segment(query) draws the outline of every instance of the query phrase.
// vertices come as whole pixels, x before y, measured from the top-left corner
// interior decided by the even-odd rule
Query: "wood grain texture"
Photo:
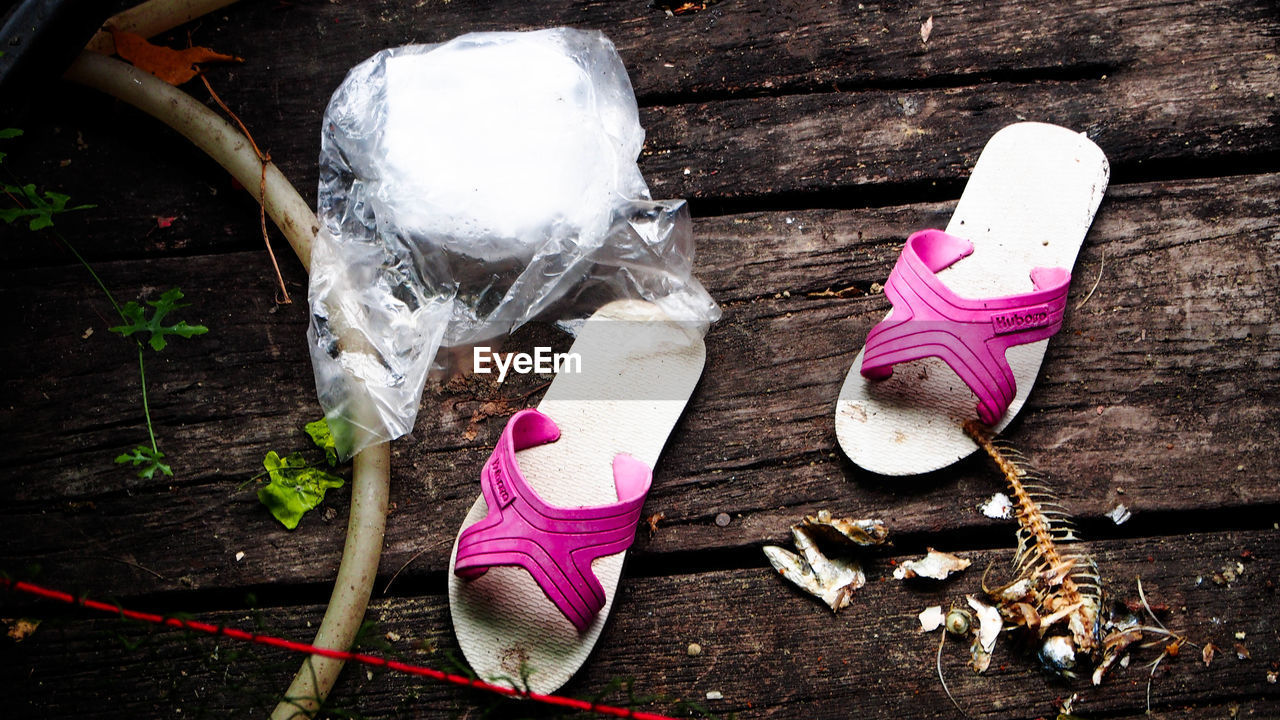
[[[875,581],[929,545],[968,554],[979,568],[1007,556],[1013,528],[976,510],[1000,485],[981,458],[920,479],[870,477],[844,459],[834,440],[833,401],[865,334],[889,306],[878,291],[907,233],[945,223],[981,146],[1000,126],[1022,119],[1052,121],[1087,133],[1111,158],[1115,178],[1074,271],[1070,309],[1026,409],[1007,436],[1045,470],[1099,552],[1104,575],[1130,596],[1134,575],[1173,610],[1165,621],[1223,649],[1209,669],[1189,656],[1162,665],[1153,688],[1154,718],[1280,717],[1280,695],[1266,677],[1280,662],[1275,593],[1280,461],[1280,173],[1280,18],[1267,0],[937,3],[721,1],[693,14],[667,15],[659,2],[306,1],[238,3],[170,36],[247,58],[245,64],[212,70],[209,79],[310,202],[314,197],[321,111],[348,68],[387,45],[441,41],[467,31],[571,26],[604,30],[619,48],[635,86],[648,139],[640,163],[655,196],[691,198],[698,244],[696,272],[726,312],[707,337],[707,370],[659,465],[645,514],[663,514],[656,531],[638,533],[613,623],[569,693],[596,693],[616,677],[635,677],[637,692],[665,695],[652,709],[676,712],[675,697],[746,717],[955,718],[933,675],[934,640],[915,634],[914,613],[977,589],[979,572],[940,588]],[[47,94],[0,105],[0,127],[23,126],[26,136],[3,143],[5,182],[32,182],[98,208],[58,218],[58,232],[85,254],[120,300],[152,298],[177,285],[192,303],[180,316],[212,330],[147,358],[148,387],[159,438],[177,477],[141,480],[111,459],[145,439],[134,348],[106,330],[116,322],[109,305],[56,237],[0,224],[0,330],[7,342],[0,359],[1,570],[159,611],[183,611],[308,639],[339,560],[349,489],[340,489],[289,533],[257,503],[253,481],[267,450],[313,452],[300,426],[319,415],[305,342],[306,304],[278,305],[253,198],[182,140],[135,111],[81,88],[55,84]],[[296,659],[0,597],[0,616],[37,615],[46,622],[23,644],[0,638],[0,715],[23,717],[238,717],[266,712],[296,666]],[[475,476],[510,411],[535,403],[548,378],[525,375],[500,384],[476,375],[429,386],[414,434],[394,444],[392,504],[373,617],[406,657],[442,668],[455,647],[443,594],[447,550],[477,490]],[[885,519],[897,545],[867,560],[872,581],[840,617],[771,576],[759,547],[785,541],[789,524],[817,509]],[[1100,689],[1052,681],[1005,643],[989,676],[972,676],[956,643],[943,656],[950,687],[975,718],[1052,718],[1055,700],[1079,691],[1083,717],[1140,718],[1145,707],[1145,655]],[[468,717],[486,707],[487,699],[389,676],[346,672],[332,713],[374,717]],[[519,330],[506,345],[568,347],[569,338],[540,324]],[[298,302],[306,295],[303,271],[286,257],[284,277]],[[1219,587],[1211,575],[1240,561],[1241,579]],[[1135,514],[1120,527],[1103,515],[1121,502]],[[502,707],[497,717],[540,716],[524,707]]]
[[[918,585],[885,578],[904,555],[872,553],[865,563],[872,582],[857,593],[852,606],[838,616],[762,568],[625,579],[618,606],[588,667],[565,689],[569,694],[591,696],[615,678],[633,678],[636,694],[666,697],[646,709],[677,712],[676,699],[698,702],[716,713],[756,717],[846,718],[852,708],[872,717],[956,718],[934,675],[938,635],[920,635],[916,614],[929,605],[963,602],[963,594],[977,592],[982,566],[1007,561],[1010,550],[963,553],[975,563],[966,573],[944,584]],[[0,691],[9,718],[46,717],[76,713],[94,717],[150,716],[165,709],[196,717],[241,717],[262,712],[292,669],[292,659],[276,651],[53,609],[30,639],[2,646],[0,669],[10,679]],[[1134,576],[1141,576],[1150,602],[1171,607],[1161,620],[1196,643],[1212,642],[1221,649],[1207,669],[1193,647],[1162,663],[1151,688],[1155,717],[1198,717],[1186,705],[1205,711],[1234,705],[1267,718],[1280,706],[1280,691],[1265,678],[1280,654],[1280,639],[1273,621],[1278,545],[1274,531],[1178,535],[1092,544],[1105,577],[1115,580],[1118,599],[1136,599]],[[1145,712],[1147,667],[1160,650],[1133,650],[1131,663],[1099,686],[1050,678],[1010,636],[1000,639],[990,671],[978,677],[967,666],[967,647],[956,641],[943,647],[943,667],[952,692],[973,718],[1052,718],[1056,702],[1078,692],[1075,709],[1085,717],[1139,718]],[[368,616],[377,623],[365,646],[433,667],[447,667],[456,649],[439,578],[429,593],[377,600]],[[402,676],[361,670],[346,673],[336,689],[335,708],[366,717],[446,717],[486,705],[485,697]],[[265,607],[197,614],[199,619],[301,639],[322,611],[317,606]],[[1227,587],[1210,580],[1221,566],[1243,561],[1245,571]],[[497,717],[527,717],[528,707],[506,706]],[[1250,660],[1236,658],[1236,642],[1248,649]],[[688,644],[701,644],[701,655],[689,657]],[[708,691],[720,691],[724,700],[706,701]]]
[[[898,196],[954,197],[983,144],[1001,126],[1020,119],[1045,120],[1086,132],[1105,149],[1120,176],[1215,175],[1255,169],[1276,157],[1276,19],[1261,0],[1094,4],[1001,3],[980,7],[958,1],[931,10],[936,26],[928,44],[920,44],[918,30],[925,10],[898,4],[726,2],[698,15],[669,18],[646,3],[427,3],[415,9],[407,3],[334,3],[316,0],[284,7],[263,3],[242,3],[200,25],[197,42],[247,58],[246,65],[210,71],[212,83],[309,201],[315,194],[321,113],[347,69],[383,47],[408,42],[440,41],[465,31],[569,25],[605,29],[618,45],[643,103],[641,121],[649,136],[640,163],[655,197],[689,197],[711,209],[755,203],[807,207],[898,204]],[[85,89],[68,86],[33,110],[26,142],[15,144],[7,163],[19,177],[37,177],[99,210],[64,220],[71,236],[95,235],[83,250],[96,260],[260,248],[254,202],[183,140],[144,116]],[[3,249],[13,263],[67,263],[68,256],[25,241]],[[157,228],[156,217],[178,218],[169,228]]]
[[[8,278],[0,299],[15,307],[5,331],[22,351],[4,360],[8,406],[0,409],[0,426],[13,441],[0,450],[0,463],[26,481],[6,485],[0,516],[21,530],[2,555],[5,560],[38,559],[64,580],[95,578],[111,594],[280,582],[322,583],[334,569],[345,523],[344,489],[335,493],[329,522],[312,515],[292,534],[279,529],[257,503],[251,482],[265,452],[307,449],[300,426],[317,414],[304,339],[305,310],[270,303],[265,269],[238,254],[109,264],[99,270],[122,296],[160,290],[148,278],[182,286],[195,304],[186,315],[211,327],[211,334],[174,345],[149,368],[153,415],[178,475],[144,482],[109,460],[144,438],[133,350],[105,329],[110,311],[76,272],[52,282],[25,274]],[[1066,328],[1054,341],[1027,411],[1007,436],[1054,476],[1066,505],[1098,533],[1118,532],[1102,515],[1123,501],[1148,528],[1168,513],[1218,513],[1254,524],[1270,521],[1251,508],[1280,506],[1274,470],[1280,463],[1280,402],[1273,382],[1280,352],[1274,292],[1280,284],[1273,258],[1280,249],[1276,206],[1280,175],[1121,186],[1110,191],[1078,264]],[[832,401],[865,333],[888,308],[884,297],[866,291],[888,273],[902,238],[914,227],[945,225],[949,202],[878,209],[748,214],[698,220],[700,275],[725,306],[725,318],[709,333],[707,371],[664,456],[645,512],[664,513],[664,532],[639,544],[644,553],[664,554],[733,549],[782,537],[797,516],[821,508],[852,515],[885,515],[898,533],[962,532],[996,525],[975,508],[1000,487],[998,477],[979,459],[924,479],[890,480],[867,475],[845,461],[834,440]],[[477,377],[427,392],[415,435],[393,446],[393,511],[382,572],[387,576],[415,556],[406,576],[441,571],[456,526],[477,492],[474,478],[507,414],[534,401],[543,379],[527,376],[505,386]],[[543,326],[518,332],[510,347],[567,346],[567,339]],[[235,564],[234,553],[261,542],[301,551]],[[162,576],[120,566],[127,557]],[[728,530],[712,522],[722,512],[734,518]],[[492,418],[483,403],[506,401]],[[850,290],[844,298],[820,297],[831,289]]]

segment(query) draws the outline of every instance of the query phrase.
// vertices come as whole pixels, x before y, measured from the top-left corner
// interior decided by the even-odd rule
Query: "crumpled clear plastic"
[[[405,436],[413,427],[425,381],[439,347],[475,344],[504,335],[535,317],[568,327],[611,299],[643,299],[702,332],[719,317],[719,308],[692,274],[694,247],[688,210],[683,200],[653,200],[635,162],[645,138],[629,78],[612,43],[600,33],[559,28],[532,32],[470,33],[443,44],[408,46],[382,51],[351,70],[326,109],[322,134],[318,211],[321,227],[313,247],[309,295],[311,318],[308,334],[319,398],[344,458],[371,444]]]

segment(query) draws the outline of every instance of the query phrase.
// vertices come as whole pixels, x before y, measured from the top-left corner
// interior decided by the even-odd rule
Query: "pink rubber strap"
[[[1016,394],[1016,382],[1005,356],[1007,348],[1048,338],[1061,329],[1071,272],[1062,268],[1035,268],[1029,273],[1035,290],[1027,294],[978,300],[960,297],[944,286],[935,274],[974,252],[970,241],[932,228],[911,234],[884,288],[894,307],[890,317],[876,325],[868,335],[861,371],[863,376],[874,381],[890,377],[893,365],[935,355],[947,363],[978,397],[977,412],[983,423],[995,424],[1003,415]]]
[[[459,534],[454,573],[465,579],[476,579],[493,566],[518,566],[528,571],[544,593],[580,632],[585,631],[606,601],[604,589],[590,566],[594,559],[624,551],[632,544],[646,494],[651,484],[651,470],[640,461],[626,454],[618,454],[611,463],[619,502],[603,506],[572,508],[553,507],[544,502],[523,478],[516,460],[515,451],[556,441],[561,433],[551,418],[532,408],[515,413],[509,420],[481,474],[482,492],[489,511],[486,517]]]

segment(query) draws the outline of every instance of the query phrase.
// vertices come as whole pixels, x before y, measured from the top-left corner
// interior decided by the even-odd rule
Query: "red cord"
[[[1,587],[56,601],[117,615],[130,619],[228,637],[302,653],[316,655],[388,669],[413,675],[429,677],[442,682],[486,691],[510,697],[524,698],[540,703],[608,716],[644,720],[676,720],[668,716],[643,712],[560,696],[523,691],[433,669],[364,654],[323,648],[312,645],[227,627],[130,610],[22,581],[0,578]]]

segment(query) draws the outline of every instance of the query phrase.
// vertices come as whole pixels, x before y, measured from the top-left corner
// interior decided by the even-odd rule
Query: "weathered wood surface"
[[[41,479],[5,486],[0,517],[23,527],[5,555],[40,560],[62,581],[130,573],[129,592],[284,581],[323,582],[333,570],[346,520],[341,513],[330,523],[310,519],[294,534],[280,534],[245,483],[268,450],[306,449],[299,425],[316,415],[301,306],[274,308],[266,268],[248,254],[103,264],[98,271],[127,298],[157,278],[181,277],[196,319],[214,328],[209,335],[170,347],[149,370],[154,416],[179,476],[142,481],[110,464],[110,457],[145,438],[131,348],[107,331],[109,306],[86,292],[86,277],[77,268],[49,281],[24,273],[6,280],[0,300],[23,309],[5,330],[21,351],[6,359],[9,442],[0,458],[14,475]],[[1067,505],[1101,533],[1119,532],[1101,516],[1121,501],[1138,513],[1134,527],[1159,527],[1161,513],[1181,513],[1199,528],[1228,520],[1253,526],[1273,522],[1280,495],[1273,470],[1280,465],[1280,408],[1273,382],[1280,354],[1274,303],[1280,175],[1120,186],[1110,194],[1079,265],[1073,297],[1098,287],[1055,340],[1030,406],[1011,437],[1057,479]],[[889,516],[897,532],[924,533],[993,527],[975,508],[1000,486],[985,464],[976,460],[935,478],[891,481],[865,475],[845,461],[834,440],[832,403],[862,336],[887,308],[884,296],[812,297],[829,289],[865,288],[887,275],[901,238],[912,227],[940,224],[951,206],[946,203],[879,209],[737,215],[698,220],[701,277],[725,306],[725,317],[708,336],[708,370],[662,465],[648,508],[665,514],[665,532],[640,547],[652,553],[732,549],[781,537],[797,516],[824,506],[851,514]],[[408,574],[443,569],[456,523],[474,498],[474,477],[501,427],[502,417],[483,423],[470,441],[465,436],[484,400],[520,398],[543,381],[527,377],[503,389],[483,380],[428,394],[415,436],[394,446],[396,518],[388,530],[387,573],[424,550]],[[301,564],[293,554],[254,553],[238,564],[233,555],[263,536],[307,551],[319,561]],[[519,333],[512,345],[567,341],[542,328]],[[119,566],[116,557],[129,557],[163,577]],[[712,522],[723,511],[735,519],[727,529]]]
[[[1020,119],[1051,121],[1088,131],[1105,148],[1119,177],[1232,174],[1273,164],[1280,142],[1273,131],[1277,110],[1275,12],[1266,0],[1132,3],[994,3],[983,7],[957,0],[929,9],[894,3],[722,2],[703,13],[669,18],[649,3],[485,3],[457,1],[449,3],[356,3],[244,4],[202,21],[199,40],[251,60],[243,66],[211,70],[211,81],[307,197],[314,197],[321,113],[347,69],[385,46],[445,40],[467,30],[544,27],[564,23],[606,31],[619,47],[639,95],[648,139],[640,164],[656,196],[693,198],[708,209],[789,203],[799,207],[896,204],[923,196],[953,197],[986,138],[1001,126]],[[70,87],[61,97],[41,98],[42,128],[32,124],[27,152],[15,147],[10,163],[29,165],[74,197],[100,198],[103,184],[127,188],[142,204],[104,203],[94,218],[66,218],[71,233],[105,222],[115,230],[84,249],[93,258],[144,257],[163,250],[183,255],[257,247],[251,202],[194,149],[154,122],[85,90]],[[932,14],[935,27],[928,44],[920,43],[919,24]],[[155,232],[156,216],[180,217],[169,233]],[[34,262],[49,255],[7,248],[14,258]]]
[[[678,712],[677,700],[696,701],[714,712],[752,717],[847,718],[851,714],[908,719],[957,717],[935,675],[938,634],[920,635],[916,614],[929,605],[963,601],[963,594],[979,591],[979,573],[972,569],[945,588],[884,579],[904,556],[872,552],[865,565],[873,581],[857,593],[854,605],[839,615],[780,582],[769,569],[754,569],[627,577],[615,616],[588,668],[565,689],[586,696],[615,678],[632,678],[636,695],[663,697],[644,709]],[[0,697],[15,716],[143,717],[177,706],[196,717],[239,717],[269,708],[275,687],[293,671],[292,658],[265,648],[250,651],[226,641],[162,632],[117,620],[58,614],[2,659],[1,669],[10,679]],[[1195,647],[1161,663],[1150,690],[1155,717],[1197,717],[1180,708],[1234,704],[1268,718],[1280,709],[1280,695],[1265,677],[1280,641],[1270,603],[1238,601],[1242,597],[1274,600],[1274,581],[1280,567],[1270,532],[1226,532],[1093,543],[1102,568],[1118,580],[1119,596],[1136,598],[1134,576],[1141,576],[1149,599],[1173,608],[1161,619],[1170,627],[1222,648],[1207,668]],[[1078,692],[1077,708],[1090,717],[1138,718],[1145,712],[1149,663],[1160,649],[1135,652],[1133,663],[1096,688],[1085,679],[1069,682],[1047,680],[1034,659],[1004,637],[987,674],[978,677],[966,666],[968,649],[956,641],[943,647],[943,669],[952,693],[972,718],[1052,718],[1055,702]],[[380,601],[371,610],[370,646],[403,654],[404,659],[444,667],[457,651],[443,595],[429,593]],[[432,717],[465,714],[467,705],[485,700],[419,680],[361,671],[347,673],[339,688],[340,705],[369,717]],[[322,610],[314,606],[272,607],[269,602],[254,609],[202,613],[211,621],[293,637],[308,635],[307,622]],[[1209,579],[1220,567],[1242,561],[1246,570],[1227,587]],[[1008,560],[1004,550],[969,553],[975,568]],[[67,656],[93,659],[93,665],[66,665]],[[703,653],[690,658],[688,644],[699,643]],[[1237,642],[1249,652],[1250,660],[1237,658]],[[706,701],[708,691],[720,691],[724,700]]]
[[[1242,663],[1225,651],[1208,671],[1184,657],[1155,689],[1159,718],[1280,714],[1280,696],[1264,675],[1280,657],[1273,611],[1280,466],[1280,264],[1277,104],[1280,22],[1269,2],[900,4],[723,2],[695,15],[671,17],[648,3],[454,3],[240,3],[196,27],[193,40],[246,57],[246,65],[211,72],[214,85],[307,196],[313,197],[320,111],[347,68],[385,45],[438,41],[469,30],[574,25],[605,30],[631,70],[649,137],[641,165],[656,196],[693,198],[699,275],[726,312],[708,336],[708,369],[662,460],[646,512],[665,514],[656,534],[640,533],[629,567],[627,599],[574,690],[586,694],[618,675],[637,676],[640,690],[693,700],[716,688],[729,700],[712,709],[773,716],[954,717],[932,674],[932,650],[906,622],[940,593],[873,582],[851,614],[834,618],[765,572],[760,544],[784,541],[788,524],[818,508],[887,519],[904,554],[935,545],[983,554],[1011,544],[1010,527],[976,512],[998,480],[979,459],[919,480],[871,478],[843,459],[834,440],[833,400],[863,337],[888,306],[870,287],[885,277],[907,232],[944,223],[978,150],[994,130],[1023,116],[1085,129],[1110,156],[1116,176],[1074,273],[1072,309],[1011,440],[1055,476],[1061,495],[1105,553],[1104,574],[1123,583],[1137,573],[1156,585],[1187,632],[1230,649],[1238,626],[1254,658]],[[300,304],[277,306],[252,199],[181,140],[130,109],[67,85],[22,121],[28,136],[6,144],[6,166],[17,176],[100,207],[58,223],[122,301],[181,286],[209,333],[147,360],[153,417],[178,477],[140,480],[110,460],[144,438],[133,348],[105,330],[114,322],[109,304],[51,236],[2,227],[0,302],[4,302],[0,466],[11,480],[0,487],[0,569],[19,572],[37,562],[42,581],[168,610],[198,609],[229,620],[244,617],[247,591],[258,594],[269,627],[306,639],[340,556],[348,490],[338,490],[292,534],[279,528],[246,485],[268,450],[306,450],[301,424],[317,416]],[[453,645],[442,594],[448,547],[476,491],[474,477],[506,415],[484,408],[534,402],[544,378],[523,377],[501,386],[477,378],[429,390],[414,435],[393,445],[393,504],[378,589],[405,565],[378,611],[445,650]],[[282,690],[292,660],[253,651],[216,667],[201,659],[214,647],[157,635],[141,653],[113,644],[121,625],[69,613],[22,645],[0,645],[5,701],[31,716],[44,706],[102,717],[152,716],[175,703],[241,717],[270,700],[236,690],[267,666],[278,672],[263,692]],[[1065,692],[1020,657],[985,679],[966,675],[957,645],[947,674],[968,712],[985,717],[1039,717]],[[476,697],[389,678],[368,681],[348,675],[337,702],[371,716],[465,714]],[[1136,667],[1081,706],[1113,718],[1140,715],[1145,685]],[[1247,547],[1258,559],[1245,580],[1227,588],[1193,586]],[[511,344],[567,346],[566,338],[537,325],[519,331]],[[296,299],[305,296],[305,275],[286,257],[285,276]],[[1135,518],[1119,528],[1102,515],[1122,501]],[[681,654],[690,640],[718,649],[696,661]],[[116,669],[130,682],[89,678],[100,669]],[[973,576],[944,591],[951,598],[975,587]],[[920,43],[920,23],[934,16],[929,43]],[[14,612],[51,612],[20,601]]]

